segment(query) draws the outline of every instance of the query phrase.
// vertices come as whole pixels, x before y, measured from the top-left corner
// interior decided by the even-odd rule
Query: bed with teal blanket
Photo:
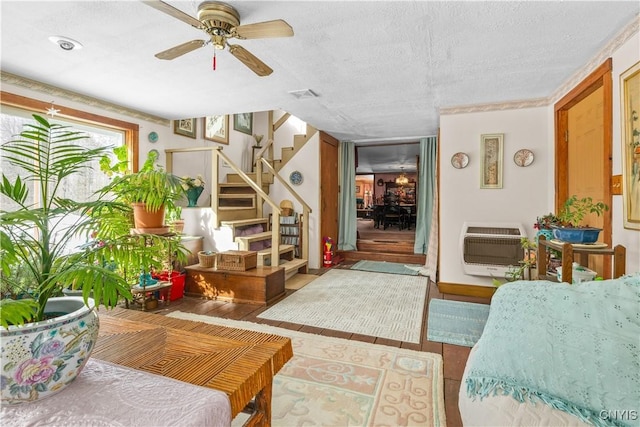
[[[640,426],[640,273],[611,280],[587,282],[572,285],[542,281],[519,281],[500,286],[492,299],[489,317],[481,337],[473,349],[466,366],[459,394],[459,407],[464,425],[559,425]]]

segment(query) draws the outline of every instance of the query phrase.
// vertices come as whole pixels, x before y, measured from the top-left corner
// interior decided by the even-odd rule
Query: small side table
[[[158,281],[156,284],[142,287],[143,286],[136,285],[131,288],[131,291],[134,301],[138,298],[141,298],[141,305],[142,311],[146,311],[146,298],[147,294],[157,292],[164,297],[164,305],[169,305],[170,301],[170,293],[172,284],[171,281]],[[128,309],[128,302],[126,305]]]
[[[546,240],[545,236],[541,235],[538,238],[538,252],[537,256],[538,274],[539,278],[550,280],[550,278],[547,274],[547,249],[555,249],[561,253],[562,271],[562,280],[568,283],[572,283],[573,261],[576,261],[582,265],[588,266],[588,259],[590,255],[601,255],[613,257],[613,278],[617,278],[625,274],[626,260],[626,248],[620,244],[612,248],[586,248],[565,242],[559,243],[550,240]]]

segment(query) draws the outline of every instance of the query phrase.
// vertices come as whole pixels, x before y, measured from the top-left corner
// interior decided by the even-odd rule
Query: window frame
[[[139,148],[139,124],[132,123],[71,108],[56,103],[54,106],[59,112],[55,115],[61,118],[76,121],[84,124],[97,126],[123,132],[124,136],[124,143],[127,147],[131,170],[134,172],[138,172]],[[43,114],[51,107],[51,103],[3,91],[0,91],[0,104],[38,113]]]

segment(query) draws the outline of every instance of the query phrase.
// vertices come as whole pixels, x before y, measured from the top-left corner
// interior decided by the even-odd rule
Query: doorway
[[[612,62],[610,57],[555,105],[556,127],[556,212],[560,210],[566,199],[575,194],[578,198],[592,197],[594,201],[601,201],[611,207],[612,203],[611,181],[612,169]],[[587,218],[589,225],[602,228],[599,241],[611,246],[612,240],[611,209],[599,217],[593,215]],[[595,270],[605,278],[611,278],[611,261],[609,257],[605,257],[604,261],[592,262],[588,267]]]

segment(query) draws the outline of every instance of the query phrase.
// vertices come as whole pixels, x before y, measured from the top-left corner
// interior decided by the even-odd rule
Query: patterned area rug
[[[440,342],[462,346],[473,347],[480,337],[483,331],[489,312],[490,306],[485,304],[479,304],[448,300],[436,299],[431,299],[428,311],[428,319],[427,338],[429,341]]]
[[[443,387],[443,363],[440,355],[310,334],[269,326],[176,311],[167,316],[275,334],[292,338],[294,356],[274,378],[272,408],[272,426],[372,426],[376,425],[397,426],[446,426]],[[232,426],[241,425],[244,421],[242,414],[235,418]]]
[[[414,269],[409,268],[403,264],[399,263],[375,261],[361,260],[354,264],[351,268],[353,270],[357,270],[374,272],[409,275],[418,275],[419,273]],[[413,264],[408,266],[415,268],[423,266]]]
[[[290,296],[258,315],[259,318],[305,325],[419,344],[428,281],[427,277],[418,277],[348,270],[332,269]]]

